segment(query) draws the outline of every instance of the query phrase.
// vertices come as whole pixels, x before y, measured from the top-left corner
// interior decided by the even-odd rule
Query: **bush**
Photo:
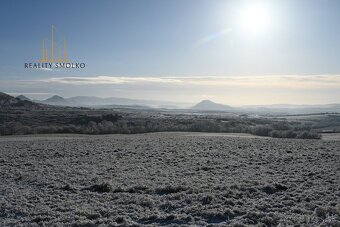
[[[277,122],[274,122],[272,125],[273,129],[276,130],[282,131],[287,130],[289,130],[291,128],[289,124],[289,122],[285,121],[281,121]]]
[[[297,133],[292,130],[284,131],[282,131],[274,130],[270,132],[270,137],[277,138],[297,138]]]
[[[306,131],[302,132],[296,132],[292,130],[286,131],[282,131],[274,130],[270,132],[270,137],[277,138],[290,138],[307,139],[321,139],[321,135],[319,134]]]
[[[297,137],[297,133],[292,130],[288,130],[290,131],[285,131],[284,136],[284,138],[296,138]]]
[[[321,135],[316,133],[304,131],[305,132],[300,133],[297,137],[297,138],[302,139],[321,139]]]
[[[274,130],[271,127],[267,126],[259,125],[261,126],[254,126],[256,127],[252,128],[251,133],[255,135],[262,136],[269,136],[271,131]]]

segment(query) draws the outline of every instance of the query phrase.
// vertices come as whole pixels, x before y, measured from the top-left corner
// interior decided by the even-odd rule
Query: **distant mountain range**
[[[195,105],[184,103],[166,102],[150,100],[133,99],[112,97],[106,98],[91,96],[78,96],[69,98],[65,98],[56,95],[41,101],[33,100],[36,102],[53,105],[68,106],[100,107],[106,106],[107,107],[126,107],[139,109],[144,108],[154,108],[177,109],[190,109],[196,111],[215,111],[236,112],[257,113],[264,114],[262,113],[277,114],[296,114],[315,113],[336,112],[340,112],[340,104],[312,105],[299,105],[285,104],[263,105],[252,105],[237,107],[232,107],[228,105],[216,103],[210,100],[203,100]]]
[[[282,104],[275,104],[273,105],[261,105],[243,106],[239,108],[236,108],[240,111],[248,111],[262,113],[286,114],[305,114],[310,113],[308,114],[321,113],[340,113],[340,104],[332,104],[310,105],[304,105]]]
[[[16,98],[5,93],[0,92],[0,108],[14,107],[25,106],[29,107],[30,106],[38,106],[38,104],[31,102],[27,97],[23,96],[21,96]]]
[[[335,104],[311,105],[302,105],[284,104],[262,105],[252,105],[237,107],[232,107],[227,105],[221,104],[216,103],[209,100],[204,100],[190,108],[194,110],[209,111],[219,111],[236,112],[259,113],[264,114],[262,113],[277,114],[298,114],[329,113],[340,113],[340,104],[335,103]]]
[[[24,95],[20,95],[15,98],[12,96],[0,92],[0,107],[30,105],[36,105],[36,103],[61,106],[84,107],[92,107],[121,108],[144,109],[156,108],[159,109],[183,109],[195,111],[220,111],[238,113],[267,114],[303,114],[326,113],[340,113],[340,104],[308,105],[277,104],[271,105],[252,105],[237,107],[232,107],[227,105],[216,103],[210,100],[204,100],[194,105],[186,103],[164,102],[160,101],[136,99],[120,98],[114,97],[104,98],[92,96],[79,96],[68,98],[64,98],[60,96],[56,95],[44,100],[31,100]]]
[[[167,102],[150,100],[134,99],[114,97],[110,97],[106,98],[91,96],[78,96],[74,97],[66,98],[56,95],[55,95],[45,100],[33,100],[36,102],[46,104],[64,106],[73,106],[75,107],[79,106],[90,107],[94,107],[113,106],[111,105],[120,106],[133,106],[149,108],[170,108],[174,109],[181,108],[186,108],[192,104],[183,103]]]

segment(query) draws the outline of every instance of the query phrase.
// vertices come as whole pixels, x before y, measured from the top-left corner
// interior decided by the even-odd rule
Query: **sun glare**
[[[240,12],[240,20],[242,28],[243,29],[248,33],[252,34],[253,35],[257,35],[264,32],[270,20],[270,17],[268,9],[263,5],[259,4],[255,5],[251,5],[247,7]]]

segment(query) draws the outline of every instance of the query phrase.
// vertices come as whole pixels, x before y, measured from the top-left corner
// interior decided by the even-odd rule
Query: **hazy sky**
[[[72,1],[2,0],[0,6],[0,91],[15,94],[25,93],[28,97],[42,98],[55,94],[66,96],[86,95],[107,96],[189,102],[196,102],[202,99],[209,99],[230,105],[285,103],[329,103],[340,102],[340,0],[275,0],[269,1],[243,0],[110,0],[93,1],[85,0]],[[41,42],[44,37],[49,42],[52,23],[56,28],[56,43],[62,46],[62,38],[66,36],[68,43],[68,56],[74,62],[86,62],[86,69],[43,70],[25,69],[24,62],[37,62],[41,57]]]

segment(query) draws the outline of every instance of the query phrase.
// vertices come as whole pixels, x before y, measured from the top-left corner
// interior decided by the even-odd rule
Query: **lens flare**
[[[196,46],[200,46],[215,40],[220,38],[228,33],[229,33],[233,30],[231,28],[228,28],[224,29],[218,32],[213,33],[197,41]]]

